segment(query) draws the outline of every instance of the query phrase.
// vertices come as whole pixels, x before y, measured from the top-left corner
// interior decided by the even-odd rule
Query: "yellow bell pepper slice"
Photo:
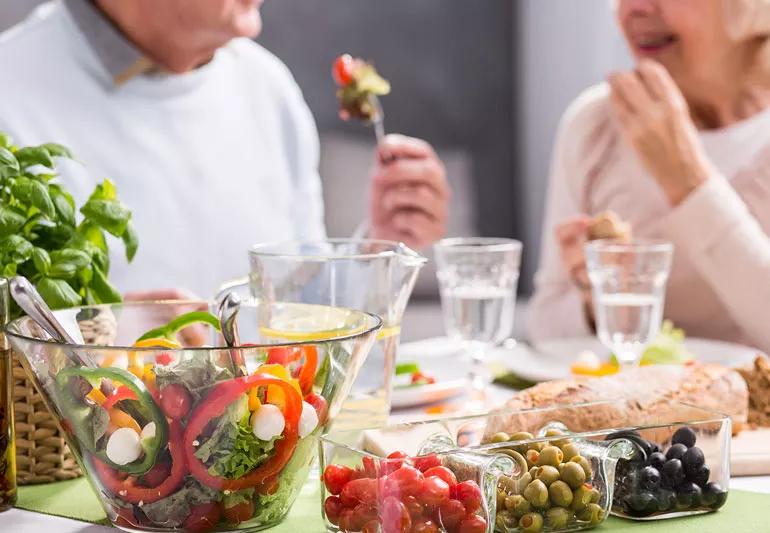
[[[98,388],[94,388],[85,396],[90,400],[99,406],[103,405],[106,401],[106,396]]]
[[[109,410],[109,414],[110,426],[113,431],[119,428],[129,428],[134,430],[141,435],[141,428],[134,418],[125,412],[119,409],[114,408]]]
[[[259,398],[258,393],[258,387],[253,387],[249,390],[248,399],[248,407],[250,411],[258,411],[262,404]]]
[[[256,373],[263,373],[277,377],[290,383],[297,391],[301,398],[302,396],[301,388],[298,380],[291,377],[287,368],[282,365],[276,364],[264,364],[257,368]],[[283,411],[286,407],[285,392],[281,387],[275,386],[268,386],[266,393],[266,402],[276,405]]]

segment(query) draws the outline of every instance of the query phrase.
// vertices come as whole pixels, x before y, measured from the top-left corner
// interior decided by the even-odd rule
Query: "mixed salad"
[[[436,381],[435,377],[425,373],[416,362],[403,362],[397,364],[395,368],[395,378],[394,387],[399,388],[413,387],[417,386],[434,384]]]
[[[338,57],[333,64],[332,75],[335,82],[338,87],[337,96],[340,108],[339,115],[344,120],[356,118],[369,122],[373,122],[377,119],[380,112],[377,97],[387,95],[390,91],[390,83],[380,76],[373,65],[360,58],[354,58],[347,53]]]
[[[314,445],[308,437],[327,421],[327,401],[313,390],[319,365],[317,348],[313,345],[268,348],[255,371],[236,378],[226,364],[219,364],[212,350],[189,350],[181,357],[168,352],[137,350],[129,353],[127,369],[112,366],[114,361],[104,360],[99,368],[66,368],[58,373],[55,384],[66,430],[77,438],[84,465],[90,470],[104,502],[110,503],[117,524],[140,528],[183,528],[190,531],[209,531],[224,521],[228,528],[248,521],[249,525],[267,524],[281,519],[303,481],[293,482],[303,468],[309,468]],[[194,312],[178,317],[165,326],[144,334],[135,344],[136,348],[175,349],[183,348],[175,338],[178,331],[198,321],[218,328],[217,319],[208,313]],[[155,354],[154,361],[144,361],[143,353]]]

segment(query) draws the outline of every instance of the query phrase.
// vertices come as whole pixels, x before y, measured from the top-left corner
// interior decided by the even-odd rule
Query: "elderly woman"
[[[541,259],[530,318],[532,338],[589,335],[592,316],[583,252],[591,216],[610,209],[630,223],[635,236],[667,239],[675,244],[674,262],[668,284],[665,315],[692,335],[745,343],[770,352],[770,74],[770,0],[617,0],[616,17],[636,61],[635,70],[611,74],[606,82],[589,89],[574,102],[563,118],[554,152]]]

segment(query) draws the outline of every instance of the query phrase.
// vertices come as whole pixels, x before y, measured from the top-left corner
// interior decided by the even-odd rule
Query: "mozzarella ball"
[[[317,413],[314,407],[307,402],[303,401],[302,404],[302,410],[299,422],[299,435],[301,439],[312,433],[318,425],[319,421]]]
[[[119,428],[109,437],[106,448],[106,455],[112,462],[118,465],[125,465],[138,459],[142,453],[142,448],[139,435],[135,430],[128,428]]]
[[[141,436],[142,440],[154,438],[156,434],[156,425],[154,422],[150,422],[142,429]]]
[[[270,404],[262,404],[259,409],[252,414],[251,419],[251,424],[254,435],[259,439],[267,441],[283,433],[285,426],[285,420],[283,415],[277,406]]]

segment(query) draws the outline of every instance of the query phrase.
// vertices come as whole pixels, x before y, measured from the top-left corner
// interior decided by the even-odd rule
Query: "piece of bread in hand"
[[[631,228],[629,223],[624,221],[614,211],[605,211],[594,217],[588,229],[588,236],[589,240],[606,239],[620,239],[627,240],[631,238]]]

